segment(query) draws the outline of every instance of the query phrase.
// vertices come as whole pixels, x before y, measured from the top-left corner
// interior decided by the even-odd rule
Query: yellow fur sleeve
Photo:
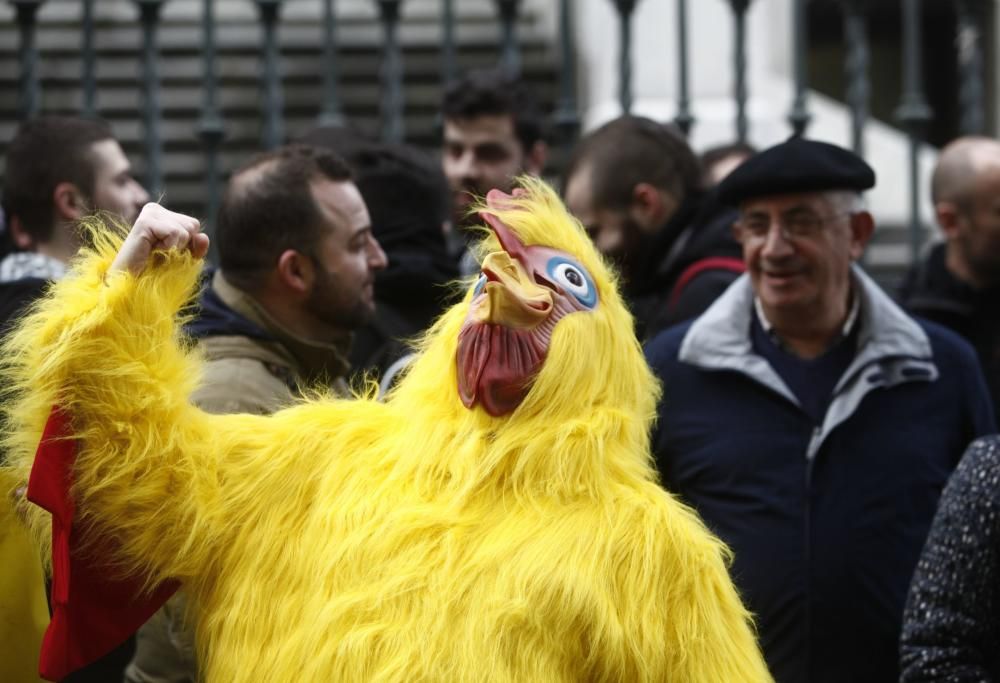
[[[599,629],[602,636],[595,647],[607,659],[600,680],[656,681],[774,683],[758,645],[751,617],[741,602],[726,569],[730,554],[722,542],[710,534],[695,512],[661,490],[652,495],[659,500],[653,510],[644,505],[633,508],[623,501],[622,507],[625,511],[608,531],[617,541],[619,550],[610,554],[617,570],[610,605],[619,610],[617,618],[606,621],[615,627]]]
[[[193,407],[188,399],[198,384],[201,364],[180,333],[176,314],[194,293],[201,264],[178,251],[164,255],[139,276],[107,271],[119,244],[107,236],[75,265],[70,275],[55,286],[11,336],[5,347],[6,378],[12,395],[8,401],[5,445],[11,464],[25,481],[52,404],[58,404],[69,414],[79,449],[74,475],[74,494],[82,526],[112,535],[121,542],[123,567],[155,581],[164,577],[209,579],[222,550],[239,528],[234,519],[252,520],[256,507],[273,503],[260,495],[272,467],[259,456],[271,425],[256,416],[211,416]],[[38,513],[34,526],[45,527],[47,515]]]
[[[676,570],[678,580],[668,589],[673,636],[680,645],[669,662],[667,680],[688,681],[739,681],[747,683],[771,683],[773,679],[769,672],[758,644],[750,613],[745,608],[730,578],[727,566],[732,556],[724,544],[709,533],[692,510],[679,505],[682,509],[676,516],[672,534],[676,553],[684,567],[669,567],[666,573],[671,576]]]

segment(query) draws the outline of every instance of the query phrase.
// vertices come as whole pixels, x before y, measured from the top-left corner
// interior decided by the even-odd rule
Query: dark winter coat
[[[1000,287],[976,289],[956,278],[945,266],[946,244],[939,244],[933,248],[926,259],[911,271],[901,293],[901,301],[911,313],[936,322],[958,333],[973,345],[981,363],[997,414],[996,419],[1000,424]]]
[[[822,420],[815,422],[770,364],[753,350],[749,336],[754,307],[749,277],[743,276],[697,321],[666,331],[648,344],[647,359],[664,384],[653,448],[665,488],[679,494],[734,551],[733,579],[757,621],[764,655],[778,683],[888,682],[898,679],[898,642],[906,591],[942,488],[968,442],[995,429],[992,408],[972,349],[956,335],[931,323],[919,324],[907,316],[858,269],[853,276],[860,303],[855,356],[836,388]]]
[[[639,339],[649,339],[665,328],[700,315],[742,272],[741,248],[732,235],[731,227],[736,217],[736,210],[717,206],[711,196],[696,195],[688,198],[645,248],[644,257],[623,290],[636,321],[636,332]]]

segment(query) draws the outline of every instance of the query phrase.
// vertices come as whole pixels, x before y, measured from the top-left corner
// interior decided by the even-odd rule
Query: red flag
[[[58,406],[54,406],[45,427],[30,475],[27,498],[52,514],[52,579],[51,602],[53,616],[42,642],[39,671],[47,680],[59,680],[103,656],[121,644],[155,613],[176,590],[179,584],[171,581],[161,584],[151,593],[142,591],[142,581],[135,577],[121,577],[121,572],[106,561],[112,555],[114,546],[111,539],[99,539],[88,545],[86,556],[79,553],[79,529],[74,526],[75,505],[71,494],[72,472],[77,455],[77,443],[73,440],[69,416]]]

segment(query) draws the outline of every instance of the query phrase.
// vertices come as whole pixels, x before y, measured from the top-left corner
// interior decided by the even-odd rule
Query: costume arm
[[[939,508],[913,579],[905,611],[902,639],[902,680],[908,683],[922,681],[992,681],[990,667],[994,664],[1000,616],[1000,589],[997,579],[1000,568],[1000,453],[997,440],[978,441],[970,447],[943,493]]]
[[[674,590],[665,595],[671,629],[676,633],[679,646],[665,680],[690,681],[743,681],[749,683],[765,683],[773,680],[763,659],[750,613],[746,610],[729,575],[728,566],[732,555],[721,541],[714,537],[691,509],[677,502],[678,511],[668,536],[678,565],[669,569],[680,580]]]
[[[200,365],[179,332],[175,316],[195,290],[201,263],[183,251],[162,253],[142,274],[108,270],[119,244],[113,238],[103,237],[20,325],[4,348],[8,382],[15,398],[8,409],[7,450],[26,478],[53,405],[69,417],[69,437],[75,440],[77,454],[72,476],[77,526],[116,539],[125,568],[153,580],[207,575],[230,529],[236,506],[247,505],[242,514],[252,516],[255,498],[233,482],[256,481],[264,464],[255,455],[267,440],[264,418],[245,416],[210,416],[189,405],[189,398],[198,381]]]
[[[714,683],[720,681],[739,681],[743,683],[768,683],[772,681],[757,642],[751,616],[744,607],[728,574],[729,550],[709,532],[693,511],[665,492],[660,492],[668,504],[658,511],[659,522],[648,525],[648,519],[631,524],[632,534],[625,539],[630,550],[616,563],[620,568],[617,584],[624,593],[615,597],[615,603],[630,606],[621,612],[623,639],[630,658],[617,671],[605,671],[608,679],[644,681],[683,681],[691,683]],[[613,652],[615,648],[606,646],[605,652]]]

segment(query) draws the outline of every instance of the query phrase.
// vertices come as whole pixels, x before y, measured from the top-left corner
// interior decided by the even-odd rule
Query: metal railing
[[[903,49],[902,60],[903,86],[895,116],[910,138],[910,248],[915,255],[922,242],[918,153],[931,113],[924,91],[921,55],[921,0],[901,0]],[[147,188],[155,195],[163,186],[158,36],[163,6],[170,0],[134,0],[142,30],[142,120]],[[843,100],[850,112],[852,145],[859,154],[865,155],[864,131],[870,114],[870,51],[865,0],[840,0],[845,48]],[[213,0],[203,0],[202,27],[203,98],[196,131],[204,149],[208,215],[214,215],[220,188],[219,152],[227,129],[218,104],[216,16]],[[957,20],[956,44],[962,133],[982,133],[985,119],[982,44],[979,15],[983,2],[975,0],[952,0]],[[404,63],[399,38],[403,0],[373,0],[382,26],[382,59],[379,71],[381,134],[385,140],[398,141],[405,139]],[[277,31],[281,21],[282,0],[245,0],[256,5],[261,34],[262,145],[269,149],[285,140],[284,101]],[[558,7],[559,94],[552,120],[562,139],[572,142],[579,128],[573,31],[573,0],[560,0]],[[36,115],[40,109],[39,52],[36,42],[37,14],[45,0],[7,0],[15,9],[19,37],[19,115],[24,118]],[[794,93],[787,116],[792,134],[806,135],[811,119],[807,94],[807,0],[792,0],[792,45]],[[734,27],[733,64],[734,139],[744,142],[748,137],[747,14],[753,0],[712,0],[728,4]],[[337,13],[334,0],[323,0],[323,81],[317,122],[324,125],[345,123],[338,76]],[[642,0],[646,2],[672,2],[676,5],[677,95],[675,123],[687,134],[697,125],[691,103],[688,0]],[[629,112],[633,105],[632,20],[639,0],[609,0],[619,19],[618,98],[622,111]],[[81,84],[84,115],[98,113],[97,68],[94,43],[94,0],[82,0]],[[497,62],[515,74],[522,68],[518,29],[522,0],[494,0],[500,47]],[[458,74],[455,0],[441,0],[442,33],[440,80],[451,80]]]

